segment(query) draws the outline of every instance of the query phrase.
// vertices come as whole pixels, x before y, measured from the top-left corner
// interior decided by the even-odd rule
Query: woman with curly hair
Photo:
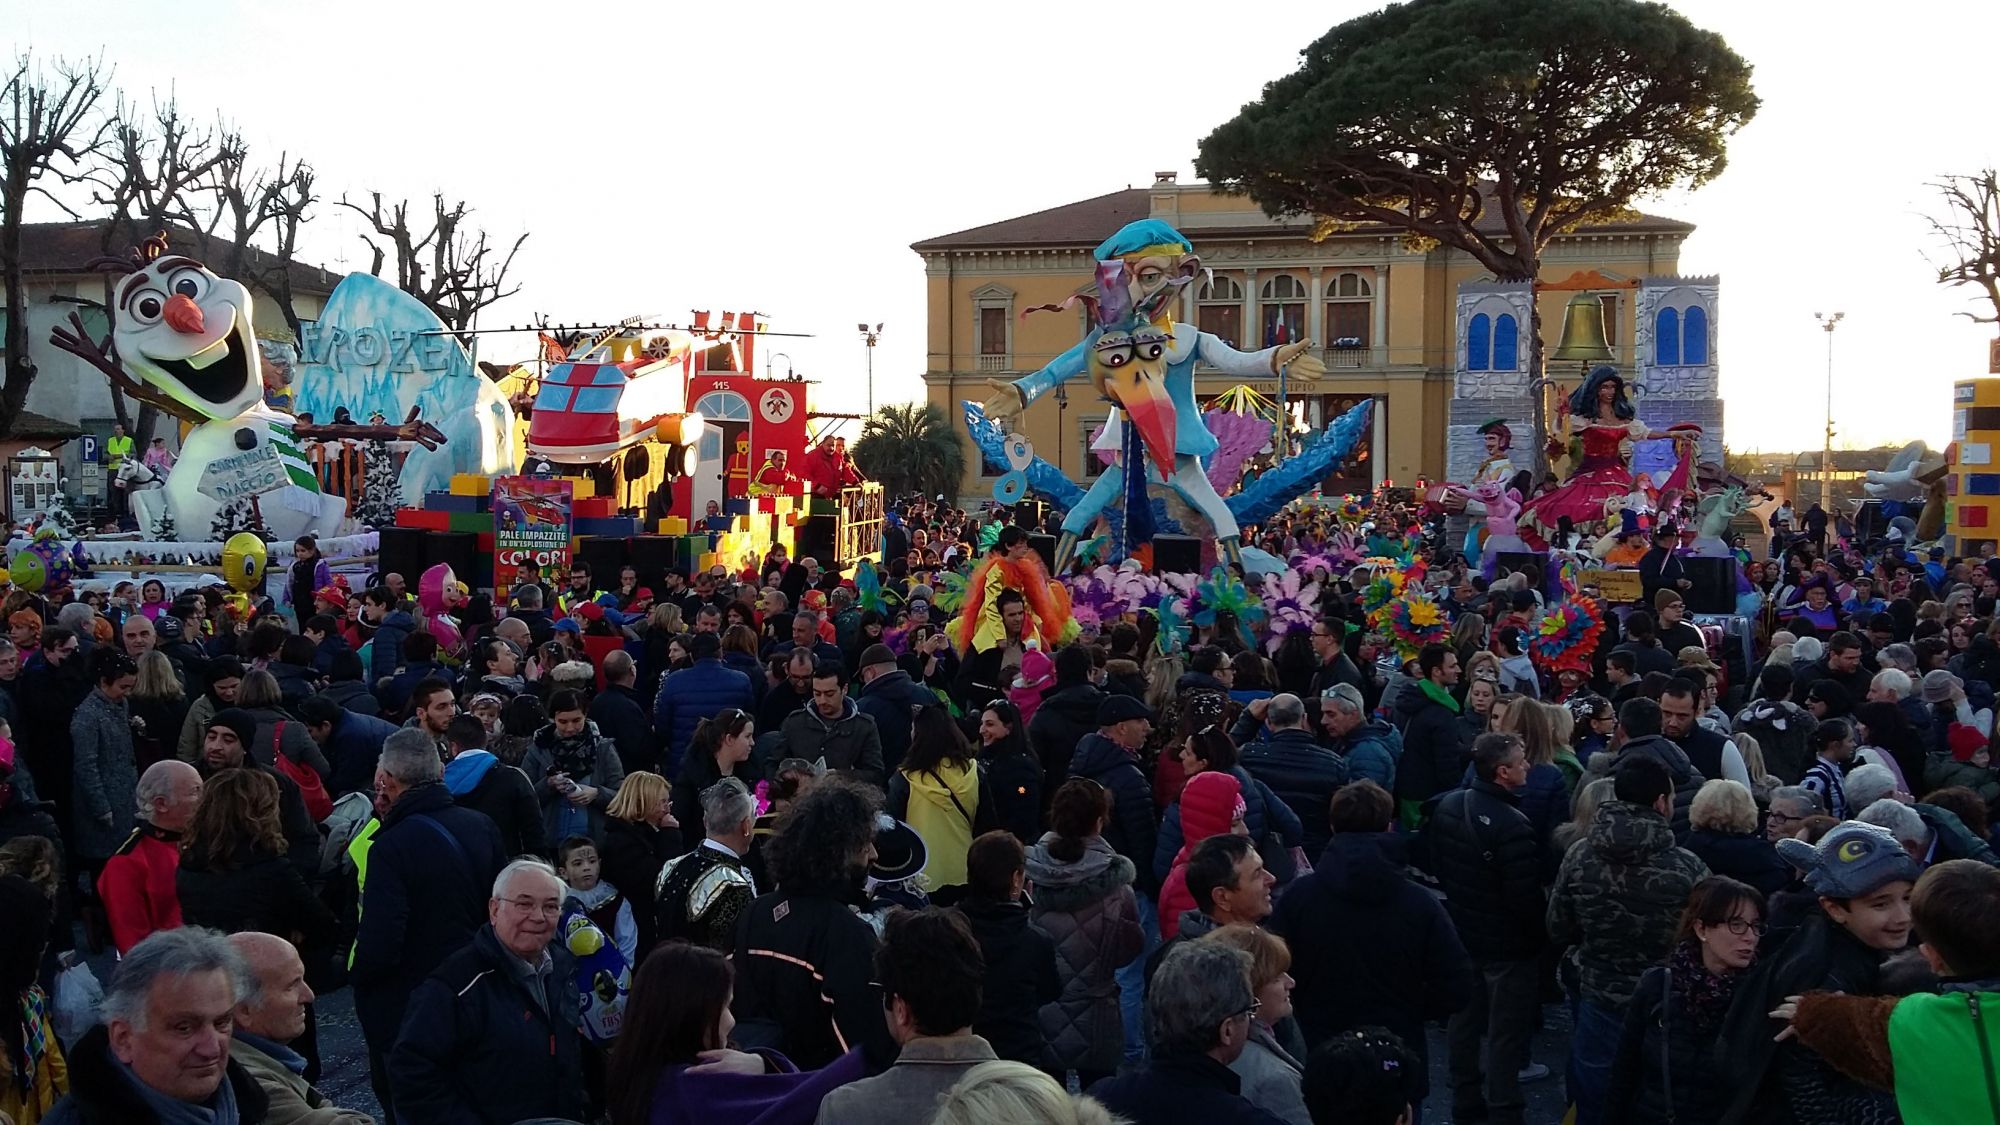
[[[777,889],[754,900],[740,922],[735,960],[737,1037],[747,1048],[780,1045],[801,1070],[827,1066],[854,1044],[863,1045],[871,1058],[886,1064],[898,1051],[889,1036],[879,990],[872,985],[876,930],[853,910],[863,904],[862,884],[874,856],[881,795],[872,786],[835,775],[818,781],[787,810],[763,849]]]
[[[228,933],[255,931],[283,936],[308,949],[330,942],[337,926],[334,916],[310,889],[286,855],[288,848],[279,816],[279,787],[272,773],[240,768],[220,771],[207,780],[185,836],[176,881],[184,924],[210,927]]]
[[[1638,418],[1628,395],[1625,382],[1613,366],[1601,365],[1592,369],[1567,401],[1568,431],[1578,453],[1569,479],[1554,489],[1534,496],[1523,505],[1518,517],[1522,524],[1532,524],[1547,534],[1553,532],[1560,517],[1568,516],[1576,527],[1595,526],[1604,520],[1604,500],[1629,494],[1633,486],[1627,442],[1676,438],[1681,462],[1663,488],[1684,486],[1690,463],[1691,443],[1686,442],[1687,433],[1656,431]],[[1549,453],[1564,453],[1564,443],[1552,437]]]

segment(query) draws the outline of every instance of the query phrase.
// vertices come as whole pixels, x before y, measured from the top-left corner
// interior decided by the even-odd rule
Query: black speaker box
[[[664,583],[664,574],[670,567],[685,572],[690,568],[690,561],[684,557],[686,540],[682,537],[652,536],[635,536],[628,541],[628,561],[636,570],[640,584],[660,592]]]
[[[424,539],[424,570],[439,563],[447,564],[458,579],[472,589],[493,586],[492,557],[478,552],[477,535],[471,532],[429,532]],[[412,586],[416,585],[416,575],[406,575]]]
[[[612,590],[617,588],[619,573],[628,558],[626,538],[611,536],[582,536],[577,538],[572,558],[589,563],[593,585],[598,590]],[[565,574],[563,584],[568,580]]]
[[[433,534],[422,529],[395,527],[380,529],[376,570],[378,574],[396,573],[402,575],[409,587],[414,588],[420,575],[427,566],[426,536]]]
[[[1734,614],[1737,600],[1737,564],[1734,557],[1707,558],[1686,557],[1681,560],[1685,574],[1692,584],[1683,594],[1688,612],[1699,614]]]
[[[1152,541],[1154,573],[1201,573],[1201,540],[1194,536],[1157,534]]]
[[[838,559],[836,553],[838,517],[832,514],[807,516],[795,526],[793,558],[811,558],[828,567],[851,561]]]
[[[1029,544],[1040,556],[1046,569],[1054,574],[1055,562],[1056,538],[1039,532],[1034,532],[1029,535]]]

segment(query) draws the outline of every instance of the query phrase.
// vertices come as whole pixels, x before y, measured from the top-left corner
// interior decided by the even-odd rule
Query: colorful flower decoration
[[[1266,612],[1263,602],[1253,595],[1245,584],[1224,566],[1218,566],[1195,588],[1199,607],[1191,618],[1196,624],[1206,628],[1214,626],[1222,614],[1231,614],[1246,645],[1255,647],[1254,624],[1264,619]]]
[[[1371,616],[1403,593],[1407,583],[1407,578],[1398,560],[1381,557],[1364,559],[1360,565],[1369,567],[1373,576],[1362,592],[1361,603],[1364,613]]]
[[[1151,611],[1160,621],[1155,644],[1162,655],[1170,655],[1176,651],[1186,650],[1192,631],[1187,623],[1186,610],[1187,603],[1179,597],[1168,596],[1162,598]]]
[[[1264,602],[1268,623],[1267,648],[1274,653],[1286,636],[1295,631],[1309,632],[1317,617],[1318,585],[1313,582],[1301,582],[1298,570],[1290,570],[1282,574],[1264,576],[1262,583]]]
[[[940,573],[933,587],[933,603],[940,616],[948,616],[961,608],[965,601],[968,585],[968,574],[962,570],[953,570]]]
[[[1372,627],[1387,635],[1403,660],[1413,658],[1425,644],[1445,642],[1449,635],[1447,618],[1443,610],[1429,593],[1419,590],[1410,590],[1373,611],[1368,618]]]
[[[1528,645],[1530,657],[1535,664],[1552,672],[1567,670],[1589,671],[1592,657],[1603,631],[1603,620],[1597,604],[1589,597],[1573,597],[1557,604],[1537,624]]]

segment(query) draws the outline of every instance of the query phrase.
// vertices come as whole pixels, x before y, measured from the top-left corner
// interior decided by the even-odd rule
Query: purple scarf
[[[1718,975],[1709,971],[1703,962],[1698,941],[1688,939],[1676,946],[1668,961],[1674,1000],[1690,1026],[1699,1034],[1706,1035],[1717,1030],[1725,1017],[1741,974]]]

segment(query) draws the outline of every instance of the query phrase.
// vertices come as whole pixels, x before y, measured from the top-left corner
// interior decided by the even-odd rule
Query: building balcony
[[[1346,338],[1346,340],[1338,340],[1331,346],[1324,349],[1322,359],[1325,366],[1329,369],[1358,369],[1368,365],[1368,358],[1372,353],[1371,349],[1361,344],[1358,339]]]
[[[976,357],[976,370],[981,373],[996,373],[1008,370],[1008,355],[989,355],[983,354]]]

